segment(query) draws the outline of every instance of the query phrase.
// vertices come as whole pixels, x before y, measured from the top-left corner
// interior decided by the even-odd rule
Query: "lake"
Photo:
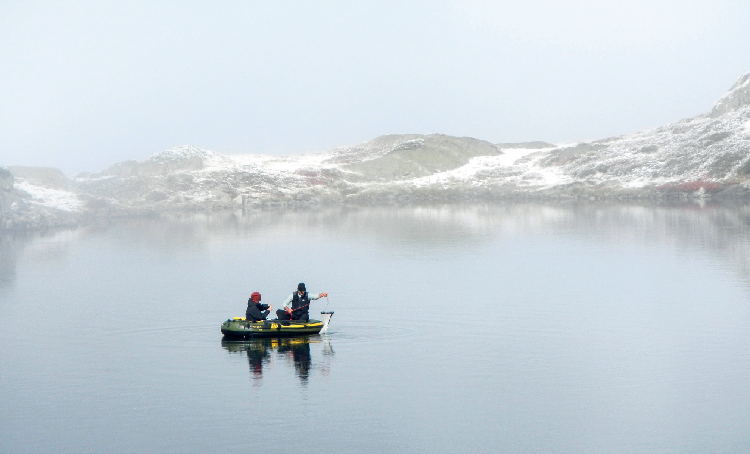
[[[15,453],[355,453],[750,453],[750,210],[747,206],[592,204],[471,204],[183,214],[40,234],[1,234],[0,243],[0,452]],[[276,310],[301,281],[311,293],[329,292],[329,297],[311,303],[313,318],[323,310],[335,311],[327,334],[300,338],[229,342],[222,339],[219,325],[229,317],[243,316],[250,293],[257,290]]]

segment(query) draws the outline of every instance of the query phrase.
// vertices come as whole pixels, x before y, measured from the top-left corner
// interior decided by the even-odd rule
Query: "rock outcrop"
[[[741,77],[730,90],[727,94],[722,97],[715,105],[710,114],[711,118],[717,118],[731,111],[739,109],[750,105],[750,72]]]
[[[156,154],[142,162],[131,160],[117,163],[96,174],[80,174],[80,178],[93,178],[110,176],[121,177],[146,177],[161,176],[179,172],[200,170],[204,168],[207,160],[215,156],[213,152],[201,149],[194,146],[184,146],[170,149]]]
[[[24,180],[39,186],[58,189],[62,189],[68,187],[70,182],[61,170],[49,167],[10,166],[8,169],[16,178]]]
[[[7,168],[0,167],[0,225],[9,212],[15,198],[13,194],[14,176]]]
[[[503,153],[498,147],[488,142],[472,138],[460,137],[453,137],[440,134],[431,135],[395,135],[383,136],[374,140],[368,144],[370,148],[378,147],[382,150],[388,150],[384,155],[371,159],[343,166],[343,170],[352,172],[361,176],[364,181],[391,181],[406,180],[421,177],[452,170],[468,164],[471,158],[482,156],[496,156]]]

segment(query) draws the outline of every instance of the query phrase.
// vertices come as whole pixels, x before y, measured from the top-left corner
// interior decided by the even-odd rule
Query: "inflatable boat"
[[[221,326],[221,332],[228,338],[283,337],[281,336],[295,336],[316,334],[326,331],[333,312],[321,312],[322,320],[317,320],[311,319],[307,322],[295,320],[279,320],[275,319],[256,322],[247,321],[245,318],[237,317],[225,321]]]

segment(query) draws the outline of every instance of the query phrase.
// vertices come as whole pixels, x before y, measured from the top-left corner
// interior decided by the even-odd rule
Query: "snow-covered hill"
[[[555,199],[703,198],[718,197],[749,198],[750,188],[750,76],[748,72],[706,114],[647,131],[585,143],[557,146],[540,141],[522,144],[493,144],[479,139],[441,135],[387,135],[359,145],[334,149],[323,153],[284,157],[259,155],[225,156],[192,146],[178,147],[158,153],[143,161],[122,161],[96,174],[82,174],[71,180],[53,178],[49,169],[10,168],[10,179],[13,190],[4,190],[0,205],[5,227],[28,225],[21,222],[33,213],[40,218],[66,212],[64,219],[86,216],[90,218],[189,209],[228,209],[254,206],[386,202],[409,200],[502,199],[534,198]]]

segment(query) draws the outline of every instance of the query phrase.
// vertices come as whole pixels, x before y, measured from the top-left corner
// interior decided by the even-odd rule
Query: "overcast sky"
[[[41,165],[58,167],[70,175],[83,171],[98,171],[120,160],[141,159],[173,146],[191,144],[223,153],[297,154],[358,143],[389,133],[440,133],[503,142],[539,140],[566,142],[602,138],[654,127],[706,112],[750,66],[750,2],[713,0],[555,1],[299,1],[113,2],[91,1],[0,1],[0,165]]]

